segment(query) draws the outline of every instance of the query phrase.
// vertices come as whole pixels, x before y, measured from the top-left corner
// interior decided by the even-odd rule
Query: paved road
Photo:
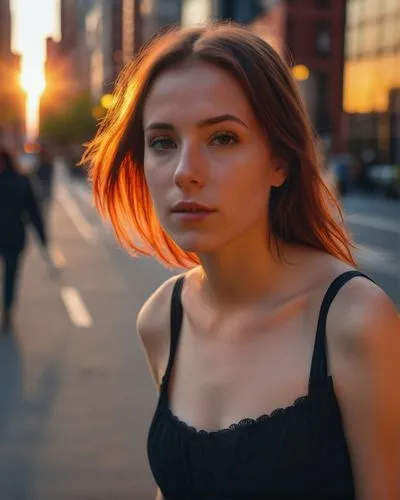
[[[87,189],[83,183],[72,184],[61,176],[51,221],[55,245],[54,257],[64,269],[60,281],[53,279],[34,243],[26,256],[16,335],[10,338],[0,338],[0,500],[145,500],[154,498],[154,487],[146,460],[146,431],[154,406],[156,397],[134,329],[136,315],[145,298],[171,273],[148,259],[131,259],[117,247],[110,232],[103,227],[93,209]],[[345,203],[352,229],[361,245],[360,261],[388,292],[400,307],[399,228],[400,205],[351,197]]]
[[[358,258],[361,266],[389,295],[400,310],[400,201],[390,201],[379,198],[372,198],[365,196],[350,196],[344,200],[344,206],[347,217],[346,218],[354,239],[359,247]]]

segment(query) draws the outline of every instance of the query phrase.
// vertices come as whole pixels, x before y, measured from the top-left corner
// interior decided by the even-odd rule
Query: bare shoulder
[[[400,377],[400,320],[394,304],[381,288],[363,277],[355,277],[343,287],[333,302],[327,318],[327,333],[329,348],[330,366],[336,394],[342,414],[351,457],[354,467],[355,480],[359,498],[366,499],[384,498],[390,500],[399,498],[398,472],[400,465],[400,393],[397,388]]]
[[[141,338],[156,335],[160,332],[169,320],[169,310],[172,291],[176,282],[181,275],[177,275],[170,278],[161,285],[146,301],[139,312],[137,319],[137,330],[138,334]]]
[[[356,347],[371,348],[382,343],[386,344],[392,342],[394,349],[400,340],[400,320],[395,306],[388,296],[378,285],[363,277],[355,277],[342,288],[333,303],[327,319],[327,330],[332,332],[332,341],[338,346],[343,348]]]
[[[170,308],[172,292],[176,282],[181,275],[172,277],[163,283],[146,301],[139,312],[136,324],[137,333],[142,344],[150,367],[151,373],[158,388],[166,367],[169,353],[170,335]]]

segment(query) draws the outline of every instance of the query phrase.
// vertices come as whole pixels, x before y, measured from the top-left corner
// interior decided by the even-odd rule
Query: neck
[[[280,244],[278,253],[278,244],[273,238],[269,239],[264,230],[262,233],[247,235],[221,249],[216,252],[201,255],[200,258],[204,274],[205,282],[204,287],[213,302],[221,306],[232,306],[263,298],[275,292],[285,264],[283,260],[285,257],[284,246]]]

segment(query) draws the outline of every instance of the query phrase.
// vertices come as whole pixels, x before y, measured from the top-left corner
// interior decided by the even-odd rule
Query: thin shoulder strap
[[[316,333],[313,353],[309,381],[309,394],[317,387],[319,382],[320,382],[328,377],[327,354],[326,325],[329,309],[334,299],[345,284],[355,277],[363,277],[372,281],[369,277],[361,272],[355,270],[345,272],[338,276],[330,285],[323,299],[320,310],[319,315]]]
[[[178,345],[179,339],[183,316],[183,311],[181,299],[181,295],[184,281],[184,276],[180,276],[176,281],[172,292],[170,308],[170,347],[168,363],[163,379],[161,393],[161,397],[167,390],[168,384],[172,370],[175,357]]]

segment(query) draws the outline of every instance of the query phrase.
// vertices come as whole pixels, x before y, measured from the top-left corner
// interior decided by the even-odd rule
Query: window
[[[398,40],[399,30],[399,22],[400,20],[393,16],[383,18],[381,26],[381,34],[379,42],[381,50],[388,50],[393,49],[396,45],[396,37]]]
[[[383,1],[381,0],[364,0],[364,3],[362,7],[363,9],[363,18],[365,21],[369,21],[371,22],[376,21],[377,17],[380,15]]]
[[[315,0],[316,6],[322,8],[329,8],[331,5],[331,0]]]
[[[379,23],[373,22],[364,25],[362,29],[362,40],[361,49],[363,54],[368,54],[375,53],[378,49],[378,41]]]
[[[346,52],[346,57],[350,59],[353,59],[357,57],[359,52],[359,29],[357,28],[352,28],[347,31],[346,42],[345,41]]]
[[[328,55],[330,51],[331,47],[331,42],[330,27],[329,23],[324,22],[320,22],[317,26],[316,41],[316,48],[319,55],[324,56]]]
[[[328,106],[329,101],[329,86],[328,75],[324,73],[316,73],[317,100],[316,111],[316,122],[317,128],[319,132],[326,132],[330,129],[331,125],[330,114]]]
[[[396,13],[400,13],[400,4],[398,0],[385,0],[384,4],[382,7],[384,14],[389,15],[395,15]]]
[[[231,0],[229,1],[223,0],[220,4],[219,9],[220,7],[220,18],[223,19],[235,19],[235,2]]]
[[[347,5],[347,18],[346,22],[348,26],[355,26],[359,24],[361,17],[361,12],[362,6],[359,1],[350,1]]]

